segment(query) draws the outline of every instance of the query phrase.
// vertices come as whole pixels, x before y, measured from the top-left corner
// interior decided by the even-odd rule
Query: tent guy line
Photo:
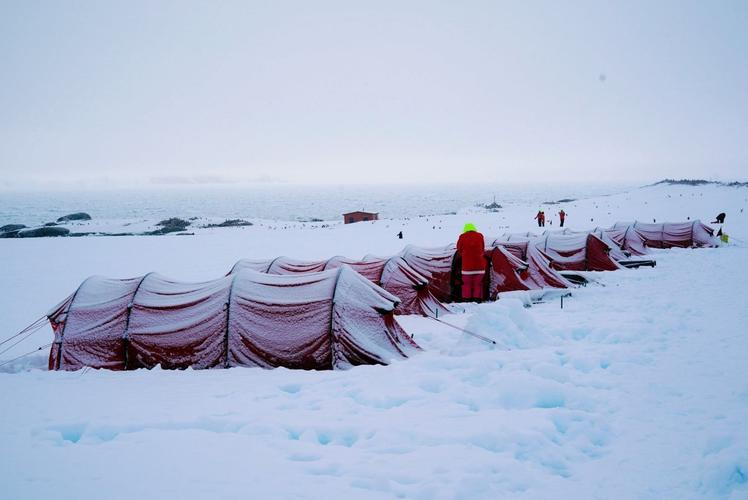
[[[40,327],[45,324],[47,320],[47,316],[43,315],[35,321],[30,324],[17,333],[0,342],[0,346],[1,346],[15,338],[25,333],[31,329],[37,330],[37,327]]]
[[[46,348],[50,347],[54,344],[53,343],[49,343],[35,349],[31,351],[14,358],[5,361],[1,363],[0,362],[0,367],[6,366],[7,365],[13,362],[21,359],[37,352]]]
[[[428,318],[448,326],[472,336],[490,344],[494,345],[498,345],[497,341],[476,333],[470,331],[452,324],[437,318],[430,317]],[[510,351],[511,349],[504,345],[500,345],[504,350]]]

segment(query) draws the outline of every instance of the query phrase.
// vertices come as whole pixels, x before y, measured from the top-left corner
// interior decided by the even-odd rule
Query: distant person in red
[[[558,215],[559,215],[560,223],[560,227],[563,227],[564,225],[566,214],[564,210],[562,208],[561,210]]]
[[[543,227],[545,224],[545,216],[543,211],[539,210],[535,217],[536,220],[537,218],[538,226],[539,227]]]
[[[483,297],[483,279],[486,268],[486,262],[484,257],[485,249],[484,237],[476,228],[473,223],[466,223],[464,229],[457,242],[457,251],[461,258],[462,298],[467,301],[473,301],[480,302]]]

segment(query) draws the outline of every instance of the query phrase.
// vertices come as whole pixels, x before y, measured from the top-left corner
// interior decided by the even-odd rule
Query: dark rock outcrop
[[[58,226],[48,227],[42,227],[22,230],[17,233],[17,237],[23,238],[40,237],[51,237],[66,236],[70,234],[70,230],[66,228]]]
[[[231,227],[253,226],[254,223],[240,219],[230,219],[218,224],[208,224],[201,227],[206,228]]]
[[[145,233],[145,234],[150,235],[162,235],[177,232],[181,232],[183,231],[192,224],[190,222],[179,218],[174,217],[169,219],[163,220],[156,224],[157,226],[161,226],[159,229]]]
[[[1,227],[0,228],[0,233],[11,232],[16,232],[27,227],[26,225],[22,224],[8,224]]]
[[[671,179],[667,178],[653,184],[654,186],[663,184],[672,185],[678,185],[699,186],[711,184],[720,184],[719,182],[702,179]]]
[[[667,185],[675,185],[698,186],[710,185],[734,187],[748,187],[748,182],[733,181],[731,182],[714,181],[702,179],[664,179],[648,186]]]
[[[91,220],[91,216],[84,212],[78,212],[63,216],[57,219],[57,222],[80,221]]]
[[[570,198],[563,198],[556,201],[548,201],[541,203],[544,205],[554,205],[564,203],[570,203],[576,201],[576,199]]]

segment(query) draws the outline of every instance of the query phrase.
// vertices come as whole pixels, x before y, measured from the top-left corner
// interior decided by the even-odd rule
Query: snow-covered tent
[[[282,257],[266,260],[240,260],[235,264],[230,273],[243,269],[247,269],[270,274],[283,275],[304,274],[324,271],[330,269],[337,269],[345,264],[370,281],[376,284],[395,296],[401,301],[395,310],[395,314],[415,314],[431,316],[442,315],[449,312],[446,308],[429,290],[429,279],[416,271],[399,256],[387,258],[368,257],[360,261],[338,256],[324,261],[305,261]]]
[[[629,256],[619,243],[611,237],[608,230],[599,227],[589,231],[575,231],[568,228],[554,231],[550,230],[545,231],[542,235],[580,235],[593,234],[605,243],[610,249],[608,253],[613,260],[618,261],[624,261],[629,258]]]
[[[713,247],[718,245],[713,237],[714,232],[712,228],[704,224],[700,220],[675,223],[665,223],[619,222],[614,225],[613,229],[633,228],[643,240],[645,246],[655,248],[668,248],[677,247],[684,248]]]
[[[551,288],[570,288],[575,286],[551,266],[551,260],[538,249],[536,245],[529,243],[538,239],[534,234],[526,233],[530,235],[507,234],[492,241],[491,247],[502,247],[515,259],[526,262],[529,279],[522,280],[530,289]]]
[[[647,254],[645,242],[641,235],[631,226],[621,228],[596,228],[593,232],[611,246],[610,241],[614,243],[624,252],[628,253],[630,256],[639,257]],[[608,238],[602,238],[603,235]]]
[[[459,295],[456,281],[453,278],[453,263],[456,250],[456,246],[452,244],[441,247],[426,248],[409,245],[404,248],[399,255],[405,262],[417,272],[428,277],[430,290],[438,300],[445,303],[454,301]]]
[[[503,243],[498,240],[486,249],[486,272],[484,284],[487,298],[495,299],[498,292],[547,288],[564,288],[573,287],[573,284],[549,266],[548,260],[540,251],[533,247],[528,250],[527,237],[523,242],[517,241],[510,244],[511,248],[504,247]],[[399,254],[417,271],[431,276],[430,285],[435,296],[445,303],[460,299],[459,277],[459,258],[454,245],[432,248],[423,248],[410,245]],[[500,246],[500,250],[495,249]]]
[[[550,259],[551,265],[554,269],[570,271],[609,271],[621,269],[620,265],[610,255],[611,248],[597,236],[591,233],[559,234],[549,233],[537,239],[531,241],[529,245],[534,246]]]
[[[245,269],[217,280],[200,283],[176,282],[153,273],[137,278],[120,280],[94,276],[84,281],[74,293],[47,314],[55,335],[49,358],[49,369],[72,370],[88,367],[122,370],[160,366],[168,369],[246,367],[313,369],[338,369],[363,364],[386,364],[392,360],[406,358],[420,349],[398,324],[392,314],[399,300],[347,266],[318,273],[282,276],[259,273]]]
[[[537,249],[530,248],[529,262],[523,261],[510,252],[507,248],[501,245],[496,245],[488,251],[491,263],[488,282],[488,297],[494,301],[499,293],[520,290],[536,290],[546,288],[571,288],[573,284],[556,271],[551,268],[547,261]]]
[[[530,279],[528,271],[528,264],[512,254],[502,246],[496,246],[487,251],[490,259],[491,264],[489,272],[488,289],[488,296],[491,300],[495,300],[498,294],[502,292],[524,290],[528,290],[536,288],[535,284]]]
[[[535,239],[540,235],[530,232],[523,233],[505,233],[500,237],[486,241],[492,241],[491,246],[501,245],[509,251],[513,255],[522,260],[527,260],[527,250],[529,241]]]

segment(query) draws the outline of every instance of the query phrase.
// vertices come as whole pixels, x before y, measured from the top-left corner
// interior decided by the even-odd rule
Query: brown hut
[[[356,211],[352,212],[343,214],[345,224],[355,223],[358,222],[378,220],[378,213],[373,213],[361,211]]]

